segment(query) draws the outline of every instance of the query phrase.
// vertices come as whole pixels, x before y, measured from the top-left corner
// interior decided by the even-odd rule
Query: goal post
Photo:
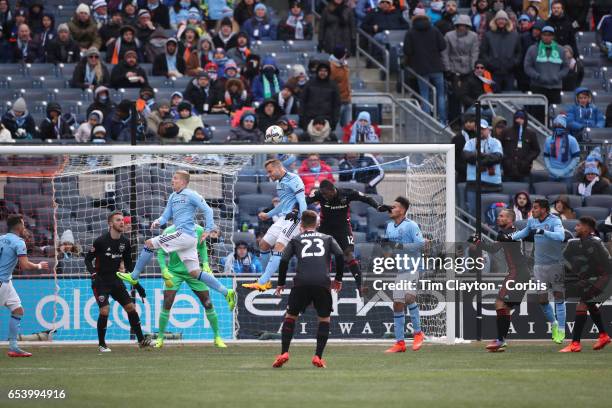
[[[137,243],[132,242],[139,252],[145,237],[144,229],[163,207],[158,197],[167,197],[171,170],[184,169],[197,174],[192,178],[193,188],[207,199],[214,199],[215,221],[226,239],[212,260],[217,266],[232,247],[235,234],[241,229],[234,191],[240,171],[245,167],[253,165],[253,158],[262,155],[304,155],[315,153],[322,155],[373,154],[398,158],[381,164],[406,185],[401,191],[412,203],[408,216],[424,227],[422,232],[442,244],[450,244],[455,242],[455,167],[454,144],[368,144],[360,145],[326,144],[265,144],[261,145],[27,145],[0,146],[0,158],[23,158],[23,165],[28,166],[28,158],[54,157],[57,167],[55,171],[46,172],[40,169],[24,175],[4,171],[0,162],[0,181],[5,177],[5,186],[16,180],[41,179],[53,182],[50,191],[53,197],[52,212],[53,220],[48,220],[53,248],[58,247],[61,236],[68,226],[74,226],[73,234],[83,240],[83,245],[90,245],[92,239],[104,229],[103,211],[78,201],[78,196],[87,196],[99,206],[105,203],[105,189],[112,190],[113,201],[118,208],[126,205],[135,221],[131,227],[139,230]],[[90,316],[97,316],[95,303],[86,279],[70,279],[70,275],[53,270],[49,275],[55,281],[47,283],[50,293],[42,306],[40,301],[27,303],[33,308],[26,307],[26,319],[34,319],[32,327],[41,326],[51,331],[51,339],[73,341],[94,340],[95,323]],[[270,299],[257,298],[257,294],[241,292],[240,305],[233,315],[224,310],[223,298],[213,295],[214,306],[221,310],[220,324],[224,327],[224,337],[230,339],[249,339],[248,324],[269,313],[258,316],[256,310],[261,304],[272,303]],[[455,295],[446,292],[442,313],[430,318],[424,316],[427,336],[452,345],[457,339]],[[143,277],[150,276],[150,304],[136,302],[146,331],[154,332],[159,314],[160,289],[157,269],[150,265]],[[197,325],[181,330],[183,341],[203,341],[210,338],[210,328],[202,314]],[[127,320],[121,317],[122,310],[116,304],[110,315],[117,332],[109,326],[109,338],[124,336]],[[175,306],[180,314],[200,307],[191,297],[177,298]],[[246,277],[222,275],[225,285],[238,287]],[[21,297],[37,296],[36,291],[29,292],[26,285],[34,280],[23,281]],[[3,199],[12,202],[6,191],[30,196],[31,191],[23,192],[5,187]],[[440,306],[435,299],[426,299],[419,294],[419,302],[430,303],[432,310]],[[388,308],[378,312],[377,318],[382,321],[393,314]],[[454,279],[454,270],[446,270],[437,279]],[[33,208],[29,214],[31,222],[38,223],[38,208]],[[44,305],[53,309],[53,322],[44,313]],[[24,204],[15,199],[14,212],[23,210]],[[3,334],[4,315],[0,315],[0,339]],[[57,209],[72,206],[68,216]],[[384,195],[386,199],[393,199],[396,189]],[[63,299],[70,299],[76,304],[64,304]],[[263,317],[259,324],[263,329],[266,321]],[[70,319],[66,317],[64,308],[70,311]],[[76,176],[81,180],[77,185],[73,183]],[[135,195],[129,185],[137,187]],[[129,180],[135,173],[137,180]],[[63,324],[72,330],[62,329]],[[177,319],[175,327],[181,326]]]

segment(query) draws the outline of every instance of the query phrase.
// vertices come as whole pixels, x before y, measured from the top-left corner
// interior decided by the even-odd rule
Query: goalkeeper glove
[[[544,229],[540,228],[539,228],[535,230],[535,234],[538,235],[543,235],[545,231]]]
[[[203,263],[201,269],[205,272],[212,275],[213,273],[212,269],[210,267],[209,263],[205,262],[207,263]]]
[[[378,212],[390,212],[392,208],[391,206],[383,204],[383,205],[378,206],[377,209]]]
[[[134,287],[138,293],[142,300],[143,298],[143,301],[146,297],[146,292],[144,288],[140,283],[136,283],[136,285],[134,285]]]
[[[285,220],[286,220],[290,221],[295,222],[299,220],[299,217],[297,213],[293,211],[287,214],[286,213]]]

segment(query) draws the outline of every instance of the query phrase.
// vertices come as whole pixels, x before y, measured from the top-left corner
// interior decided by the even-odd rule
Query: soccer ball
[[[284,133],[283,129],[280,127],[276,125],[271,125],[273,126],[268,127],[265,133],[265,143],[280,143],[283,141]]]

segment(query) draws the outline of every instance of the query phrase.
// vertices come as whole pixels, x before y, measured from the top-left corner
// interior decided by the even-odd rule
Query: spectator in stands
[[[128,51],[134,51],[137,55],[138,61],[143,61],[143,56],[141,52],[142,43],[136,38],[134,26],[123,26],[120,31],[120,36],[114,41],[108,44],[106,58],[106,62],[116,66],[120,61],[124,60],[125,54]]]
[[[394,6],[392,0],[378,0],[378,7],[373,11],[367,14],[361,25],[361,27],[364,31],[380,41],[383,39],[379,36],[386,30],[406,30],[410,27],[403,15],[402,11]]]
[[[444,76],[443,74],[444,68],[442,62],[442,52],[447,47],[444,38],[438,30],[432,26],[429,18],[425,15],[419,14],[412,18],[413,25],[411,29],[407,31],[404,40],[403,50],[406,65],[413,69],[417,74],[423,77],[426,81],[418,80],[419,93],[425,100],[429,100],[430,95],[429,84],[433,85],[436,91],[438,118],[442,124],[446,124],[447,120],[446,109],[446,96]],[[427,113],[431,113],[430,107],[425,104],[422,109]]]
[[[584,175],[585,167],[590,166],[596,166],[600,172],[599,179],[605,179],[608,183],[612,183],[612,181],[608,173],[608,169],[606,165],[603,161],[601,154],[601,148],[598,146],[591,151],[583,162],[579,164],[575,172],[575,179],[579,180],[583,179]]]
[[[211,128],[205,125],[204,127],[200,127],[196,129],[190,143],[194,144],[198,143],[202,143],[209,142],[212,138],[213,134]]]
[[[106,51],[109,44],[115,41],[120,35],[120,31],[123,26],[123,17],[120,11],[113,11],[108,22],[99,29],[99,35],[101,40],[102,46],[101,50]]]
[[[213,58],[212,62],[217,66],[217,71],[218,79],[221,80],[223,79],[226,61],[227,63],[229,59],[226,54],[226,52],[223,48],[219,47],[220,48],[215,49],[213,53]]]
[[[446,2],[443,14],[441,19],[434,24],[435,26],[441,33],[444,36],[449,32],[453,30],[456,26],[455,20],[458,16],[458,11],[457,2],[454,0],[450,0]],[[471,31],[472,25],[471,21],[467,15],[467,21],[464,18],[464,22],[468,23],[468,31],[472,32]]]
[[[2,144],[11,143],[15,143],[16,141],[17,140],[13,139],[10,131],[4,127],[4,126],[0,121],[0,143]]]
[[[279,119],[283,116],[284,112],[280,108],[277,101],[274,99],[268,99],[263,102],[260,105],[257,109],[257,121],[258,127],[264,134],[269,126],[276,125]]]
[[[352,93],[350,79],[350,71],[347,60],[348,56],[348,49],[342,45],[338,45],[330,56],[329,58],[330,68],[330,79],[337,84],[340,95],[341,106],[340,113],[340,126],[343,127],[352,122],[352,112],[351,95]]]
[[[4,35],[4,30],[2,25],[0,25],[0,63],[7,63],[11,62],[12,58],[12,49],[11,45],[7,40]]]
[[[268,14],[267,7],[262,3],[258,3],[255,7],[255,15],[245,22],[242,29],[248,34],[251,41],[264,40],[276,40],[277,36],[277,26],[270,18]]]
[[[123,0],[123,4],[122,6],[124,23],[131,26],[135,26],[138,18],[138,9],[136,0]]]
[[[361,26],[362,23],[367,15],[375,11],[377,7],[378,1],[376,0],[356,0],[355,3],[354,10],[355,18],[357,26]]]
[[[21,24],[18,28],[18,32],[17,39],[13,46],[12,59],[12,63],[34,63],[41,62],[43,57],[43,53],[39,46],[40,45],[31,38],[31,31],[27,24]]]
[[[138,65],[137,53],[133,50],[129,50],[125,52],[123,60],[114,67],[111,72],[111,86],[114,88],[139,88],[145,85],[148,85],[148,79],[145,70]]]
[[[38,33],[42,31],[42,21],[44,13],[44,6],[42,0],[29,0],[20,2],[20,7],[27,7],[27,15],[28,23],[31,29],[32,33]]]
[[[183,57],[178,52],[178,47],[179,41],[175,38],[170,38],[166,40],[164,53],[157,56],[153,63],[152,70],[153,76],[165,76],[169,78],[180,78],[185,74],[186,66]],[[193,53],[197,56],[197,53]]]
[[[264,134],[256,127],[256,117],[254,113],[250,112],[246,112],[241,116],[239,126],[230,130],[230,134],[227,137],[227,142],[257,143],[261,143]]]
[[[450,91],[448,100],[449,108],[449,119],[452,121],[461,114],[461,89],[465,81],[471,76],[473,76],[473,68],[475,63],[478,59],[479,51],[479,43],[478,36],[470,30],[471,24],[469,17],[466,15],[457,15],[454,23],[455,29],[446,33],[444,37],[446,43],[446,47],[442,52],[442,61],[444,72],[450,86]],[[479,84],[475,89],[482,88]]]
[[[341,105],[340,93],[337,84],[329,78],[330,70],[329,62],[323,61],[317,65],[317,77],[309,81],[303,89],[300,107],[300,127],[305,128],[313,118],[321,117],[325,119],[329,122],[332,132],[334,131],[339,120]]]
[[[190,7],[187,21],[179,27],[179,32],[183,26],[192,27],[195,31],[199,37],[206,33],[206,25],[203,20],[201,13],[199,9],[195,7]]]
[[[556,214],[562,221],[576,219],[576,215],[574,211],[571,207],[569,203],[568,199],[566,195],[560,195],[554,202],[551,210],[551,214]]]
[[[505,129],[499,138],[503,148],[503,159],[502,164],[504,181],[524,182],[528,182],[529,180],[533,163],[540,154],[540,149],[538,140],[534,131],[528,127],[528,119],[525,110],[517,110],[514,115],[513,120],[513,125]]]
[[[70,229],[66,229],[62,234],[59,241],[59,245],[57,249],[57,257],[58,261],[80,257],[82,256],[80,247],[75,240],[74,235]]]
[[[232,114],[237,111],[249,105],[250,101],[249,97],[244,85],[243,81],[237,78],[231,78],[225,82],[225,92],[224,96],[225,108],[228,114]]]
[[[492,74],[484,68],[485,66],[482,60],[477,60],[474,65],[473,73],[466,78],[460,85],[460,87],[456,90],[458,97],[463,105],[464,109],[469,109],[473,104],[482,94],[489,93],[493,93],[493,85]]]
[[[59,103],[55,102],[49,102],[46,109],[46,118],[41,121],[39,128],[40,130],[39,135],[41,139],[47,140],[74,139],[74,137],[71,125],[67,117],[62,116],[62,109]]]
[[[521,62],[521,45],[519,35],[514,31],[514,27],[505,11],[501,10],[496,13],[495,17],[489,24],[490,30],[483,38],[480,49],[480,54],[479,58],[483,60],[488,70],[492,73],[494,82],[494,88],[496,92],[512,91],[514,88],[514,70]]]
[[[492,129],[491,136],[501,141],[501,136],[503,132],[506,128],[507,127],[507,123],[506,119],[502,116],[497,116],[493,117],[492,124]]]
[[[161,0],[147,0],[147,8],[151,14],[152,22],[157,25],[166,30],[170,29],[170,22],[169,11],[168,6],[164,4]]]
[[[311,120],[307,125],[306,130],[306,134],[303,138],[307,141],[315,143],[323,143],[332,141],[334,138],[330,137],[331,133],[331,128],[328,120],[323,117],[318,117]]]
[[[515,214],[515,220],[526,220],[531,217],[531,213],[532,205],[529,194],[524,191],[515,194],[512,207]]]
[[[233,253],[224,258],[224,273],[229,274],[252,273],[260,274],[264,272],[260,261],[249,249],[248,244],[244,241],[238,241]]]
[[[351,8],[347,6],[346,0],[332,0],[327,5],[322,13],[318,28],[318,49],[323,52],[332,53],[335,47],[339,44],[346,46],[351,50],[354,50],[356,31],[354,14]]]
[[[178,137],[181,142],[185,143],[190,142],[194,135],[197,128],[203,128],[204,126],[201,117],[197,115],[193,115],[192,111],[193,107],[189,102],[183,100],[178,106],[179,119],[177,119],[176,123],[179,128],[179,132]]]
[[[455,135],[450,142],[455,146],[455,160],[456,182],[458,183],[466,181],[467,164],[463,156],[463,150],[467,141],[475,137],[476,124],[474,115],[467,113],[463,115],[463,126],[460,132]]]
[[[527,33],[530,31],[534,23],[531,19],[527,14],[521,14],[518,19],[517,22],[518,27],[517,28],[518,33],[522,36],[522,34]]]
[[[94,0],[91,5],[91,9],[93,12],[92,16],[97,25],[98,30],[99,29],[106,24],[107,24],[110,19],[108,12],[107,4],[105,0]]]
[[[170,8],[169,13],[170,25],[173,30],[177,30],[181,24],[187,21],[189,10],[192,6],[191,0],[179,0],[174,2],[173,6]]]
[[[159,137],[159,142],[162,144],[178,144],[182,142],[178,137],[179,132],[179,128],[173,119],[164,119],[160,124],[156,133]]]
[[[426,14],[430,19],[431,23],[435,25],[436,23],[442,19],[443,12],[444,6],[444,2],[439,0],[435,0],[430,2],[430,8],[427,10]]]
[[[254,8],[258,1],[256,0],[242,0],[234,7],[233,18],[241,28],[246,21],[254,16]]]
[[[291,68],[290,72],[290,76],[285,85],[285,86],[290,87],[297,100],[295,105],[299,106],[299,103],[303,89],[309,79],[305,69],[303,65],[299,64],[294,64]]]
[[[489,22],[488,15],[491,7],[488,0],[477,0],[471,18],[473,30],[477,33],[480,40],[482,41],[486,32],[488,31],[489,27]]]
[[[116,107],[110,97],[109,89],[105,86],[99,86],[94,90],[93,101],[87,109],[87,115],[89,116],[93,111],[98,110],[102,112],[103,116],[102,122],[106,128],[106,126],[110,125],[110,117],[112,113]]]
[[[28,111],[25,99],[20,96],[13,104],[11,109],[6,112],[2,117],[2,123],[5,128],[10,131],[12,138],[18,141],[21,140],[31,140],[38,137],[35,121]]]
[[[561,46],[568,45],[572,47],[575,56],[579,56],[579,51],[576,44],[576,31],[574,27],[574,21],[565,13],[563,1],[558,0],[552,1],[550,18],[546,21],[546,25],[554,28],[556,43]]]
[[[236,47],[237,43],[237,34],[238,29],[234,27],[234,24],[230,18],[226,17],[221,20],[219,24],[219,28],[216,33],[212,40],[213,42],[214,48],[222,48],[226,50]]]
[[[55,64],[62,63],[77,63],[81,60],[80,53],[80,49],[77,43],[70,36],[70,32],[67,24],[59,24],[56,37],[46,43],[45,50],[45,58],[46,62]]]
[[[186,88],[183,93],[185,99],[191,103],[196,111],[200,114],[208,113],[210,109],[210,97],[213,90],[211,86],[209,76],[205,71],[199,74],[187,84]]]
[[[286,83],[285,85],[278,94],[274,95],[273,99],[277,102],[280,109],[285,115],[297,114],[298,110],[298,104],[293,92],[293,88],[290,88]]]
[[[372,124],[370,113],[366,111],[363,111],[358,114],[357,120],[353,123],[347,124],[344,128],[343,142],[352,144],[359,143],[379,143],[380,129]]]
[[[14,13],[14,17],[13,21],[9,25],[7,31],[9,42],[14,42],[17,40],[19,27],[23,24],[28,24],[27,19],[27,10],[20,8],[16,8]]]
[[[593,103],[593,95],[591,89],[584,87],[580,87],[575,90],[575,103],[566,109],[567,119],[567,127],[570,133],[575,136],[578,140],[581,140],[583,132],[585,132],[587,128],[604,128],[605,122],[604,116],[600,109]]]
[[[45,13],[42,17],[42,23],[38,31],[34,31],[34,40],[39,46],[40,48],[44,50],[50,41],[57,37],[57,32],[55,28],[55,17],[49,13]]]
[[[298,173],[304,184],[305,194],[309,195],[313,189],[318,189],[322,180],[327,180],[333,183],[335,182],[332,172],[332,168],[322,160],[320,158],[319,154],[314,153],[308,155],[306,159],[302,161],[300,168],[299,168]]]
[[[75,14],[68,24],[72,37],[79,45],[82,51],[86,50],[92,47],[99,49],[101,45],[101,40],[96,23],[90,15],[90,9],[86,4],[82,3],[77,8]]]
[[[104,116],[102,112],[98,110],[94,110],[88,115],[88,119],[80,125],[74,135],[77,142],[82,143],[86,143],[91,140],[92,132],[95,127],[102,124],[104,119]]]
[[[165,120],[171,120],[172,116],[170,110],[170,102],[167,100],[162,100],[157,103],[155,108],[151,114],[147,116],[146,120],[148,132],[154,134],[158,134],[159,125]]]
[[[107,140],[119,142],[128,142],[131,140],[132,126],[132,120],[133,118],[136,122],[137,135],[136,136],[137,140],[141,141],[145,139],[146,131],[146,124],[144,118],[136,112],[134,102],[127,100],[122,100],[117,106],[115,110],[111,115],[110,123],[107,134]]]
[[[608,60],[612,60],[612,10],[611,12],[603,16],[597,25],[597,37],[600,48],[607,56]]]
[[[539,20],[532,25],[530,30],[521,34],[521,61],[524,62],[526,53],[531,46],[539,42],[542,28],[545,26],[545,21]],[[524,64],[520,64],[516,71],[517,84],[519,89],[523,92],[529,91],[530,83],[530,79],[526,74],[524,68]]]
[[[344,157],[338,164],[340,173],[339,176],[339,181],[353,181],[365,184],[365,193],[370,194],[377,194],[376,186],[384,179],[384,171],[376,158],[372,154],[366,153],[359,154],[355,153],[347,153]]]
[[[260,74],[253,79],[252,84],[251,91],[254,101],[261,103],[264,99],[268,99],[282,90],[283,83],[280,77],[275,58],[271,56],[263,57],[261,74]]]
[[[8,0],[0,0],[0,31],[10,31],[10,26],[13,20],[13,14],[11,10],[9,5]]]
[[[278,39],[283,41],[294,40],[311,40],[313,36],[313,25],[308,19],[303,10],[303,4],[299,1],[292,1],[289,8],[289,12],[286,18],[279,23],[278,28]]]
[[[294,130],[294,126],[296,126],[296,123],[294,121],[290,120],[286,116],[282,116],[276,124],[283,129],[284,135],[287,143],[298,143],[299,139],[297,135]]]
[[[224,103],[224,86],[222,82],[222,79],[218,78],[218,66],[213,62],[209,62],[205,67],[205,71],[208,75],[210,83],[210,91],[208,95],[208,101],[210,108],[209,113],[217,113],[217,107],[221,107],[223,111],[225,110]]]
[[[587,163],[584,172],[584,176],[582,180],[578,186],[578,194],[584,197],[588,197],[592,195],[605,194],[608,192],[609,184],[606,179],[600,178],[600,171],[595,163]]]
[[[467,171],[466,202],[468,212],[473,215],[476,207],[476,172],[480,170],[481,176],[482,193],[497,192],[502,190],[501,164],[503,157],[503,149],[500,141],[491,136],[491,129],[487,121],[482,119],[480,123],[481,131],[480,137],[481,151],[480,163],[477,163],[476,138],[471,139],[466,142],[463,152],[463,157],[467,164]]]
[[[567,75],[563,78],[562,83],[562,91],[573,91],[577,88],[579,88],[583,80],[584,76],[584,66],[581,59],[575,59],[571,46],[567,45],[563,47],[568,64],[569,71]]]
[[[246,62],[249,55],[251,55],[250,42],[248,34],[244,32],[238,32],[236,39],[236,47],[230,49],[227,53],[228,57],[236,62],[239,66],[243,66]]]
[[[136,38],[143,44],[147,44],[149,41],[152,35],[156,30],[156,26],[152,21],[150,12],[146,9],[141,9],[138,13],[138,20],[135,26],[136,33]]]
[[[580,149],[577,140],[568,132],[567,127],[566,117],[562,115],[558,115],[554,120],[552,134],[546,138],[544,149],[544,158],[545,166],[549,172],[550,181],[558,181],[565,182],[568,186],[568,188],[571,192],[573,176],[580,159]]]

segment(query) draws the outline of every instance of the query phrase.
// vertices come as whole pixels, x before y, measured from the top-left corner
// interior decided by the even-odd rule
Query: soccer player
[[[396,244],[411,257],[420,259],[425,240],[417,223],[405,217],[410,205],[408,198],[400,196],[393,202],[390,213],[391,221],[387,224],[386,237],[388,241]],[[394,331],[396,343],[385,352],[390,353],[405,352],[406,348],[404,336],[405,328],[405,311],[407,304],[413,327],[414,335],[412,350],[417,352],[422,346],[424,335],[420,326],[420,316],[419,307],[416,301],[417,291],[409,288],[405,290],[393,290]],[[418,269],[398,273],[397,282],[412,282],[415,286],[418,282]]]
[[[279,268],[278,285],[275,292],[275,296],[280,296],[285,285],[288,266],[291,259],[295,254],[297,258],[297,270],[289,296],[287,309],[282,327],[282,347],[281,354],[277,356],[273,364],[275,368],[282,367],[289,359],[289,349],[297,319],[300,313],[304,312],[309,305],[313,304],[318,316],[319,321],[317,334],[316,351],[311,363],[317,368],[326,368],[326,362],[322,358],[323,352],[329,336],[330,322],[330,315],[333,308],[330,288],[337,292],[341,291],[344,265],[343,251],[331,236],[316,231],[317,215],[314,211],[307,210],[302,213],[300,229],[301,233],[292,239],[285,250]],[[330,283],[329,272],[332,255],[335,259],[336,271],[334,280]]]
[[[612,341],[606,331],[598,304],[606,299],[596,299],[608,284],[612,270],[612,258],[600,239],[595,236],[596,222],[592,217],[581,217],[575,228],[576,238],[570,239],[563,253],[565,259],[569,265],[569,269],[565,278],[567,293],[567,297],[575,297],[579,299],[576,309],[576,314],[572,342],[567,346],[560,350],[560,352],[581,352],[580,340],[587,318],[587,310],[599,332],[598,340],[593,346],[593,350],[601,350]],[[608,293],[601,298],[608,298]]]
[[[272,286],[270,279],[273,273],[277,271],[279,266],[284,249],[290,240],[299,233],[299,219],[301,215],[307,208],[303,182],[298,175],[287,172],[282,163],[276,159],[267,160],[264,166],[268,175],[273,181],[277,181],[277,195],[281,202],[269,212],[260,212],[258,216],[260,220],[264,221],[276,216],[280,218],[269,228],[260,243],[262,263],[266,265],[263,273],[256,282],[241,285],[245,288],[262,291],[269,290]],[[298,212],[292,212],[296,203],[298,207]],[[270,257],[266,264],[265,259]]]
[[[162,271],[171,273],[172,277],[172,287],[165,286],[164,291],[164,296],[163,309],[160,314],[159,321],[159,335],[154,346],[157,348],[163,347],[165,330],[167,326],[171,310],[175,297],[183,282],[186,282],[203,305],[206,315],[214,334],[214,345],[219,348],[227,348],[220,336],[219,331],[218,318],[209,295],[208,288],[205,283],[191,276],[184,264],[176,252],[170,253],[168,257],[163,249],[157,249],[157,259]],[[202,266],[202,270],[207,273],[212,273],[208,260],[208,253],[206,241],[200,239],[204,232],[204,228],[200,225],[196,225],[196,237],[198,240],[198,244],[197,248]],[[173,225],[164,230],[162,235],[169,235],[175,233],[176,229]]]
[[[140,347],[144,348],[150,346],[150,339],[143,335],[139,317],[134,304],[122,281],[115,274],[123,260],[124,268],[131,269],[132,265],[130,241],[123,235],[125,225],[122,211],[114,211],[108,217],[109,231],[96,239],[85,258],[85,265],[91,276],[93,293],[99,308],[99,314],[97,322],[97,330],[99,345],[98,350],[103,353],[111,352],[105,341],[105,336],[110,308],[109,301],[109,295],[122,306],[127,314],[129,323],[137,338]],[[137,288],[142,298],[146,296],[141,286]]]
[[[323,180],[320,184],[319,188],[311,192],[310,196],[306,198],[307,204],[318,202],[321,206],[320,215],[320,223],[318,231],[333,237],[344,252],[344,259],[350,271],[354,278],[358,290],[362,294],[361,275],[359,263],[354,257],[354,242],[351,225],[350,212],[350,203],[353,201],[360,201],[365,203],[381,212],[387,212],[392,208],[387,205],[380,205],[372,198],[354,189],[337,189],[332,182],[328,180]]]
[[[161,248],[167,253],[176,252],[191,276],[206,283],[209,287],[223,294],[231,311],[235,307],[237,296],[234,290],[225,288],[214,276],[201,270],[198,259],[196,234],[195,229],[196,224],[194,220],[196,212],[199,208],[204,214],[206,222],[206,227],[199,241],[204,241],[215,228],[212,210],[198,193],[188,188],[190,175],[187,171],[179,170],[173,176],[171,184],[173,192],[169,197],[166,207],[161,216],[152,223],[151,230],[167,223],[171,218],[177,231],[172,234],[157,236],[147,240],[138,258],[134,269],[131,273],[117,272],[117,276],[131,284],[136,284],[140,275],[153,256],[153,250]],[[164,272],[162,276],[167,286],[172,286],[172,277],[168,272]]]
[[[564,297],[564,289],[563,242],[565,237],[563,225],[559,217],[550,213],[550,206],[547,199],[535,199],[532,208],[532,217],[528,219],[526,227],[522,230],[513,233],[510,237],[514,240],[522,240],[534,233],[534,277],[541,283],[546,284],[546,289],[539,292],[539,304],[547,320],[552,326],[552,340],[556,343],[561,344],[565,338],[566,307]],[[555,301],[555,312],[548,301],[548,290],[552,290]]]
[[[28,260],[26,245],[23,236],[26,229],[21,215],[8,215],[7,222],[8,233],[0,236],[0,305],[8,308],[10,312],[9,329],[8,337],[9,341],[9,348],[7,354],[10,357],[29,357],[33,355],[19,348],[17,342],[21,322],[24,312],[20,298],[12,284],[12,274],[18,263],[20,270],[44,269],[48,269],[48,262],[33,263]]]

